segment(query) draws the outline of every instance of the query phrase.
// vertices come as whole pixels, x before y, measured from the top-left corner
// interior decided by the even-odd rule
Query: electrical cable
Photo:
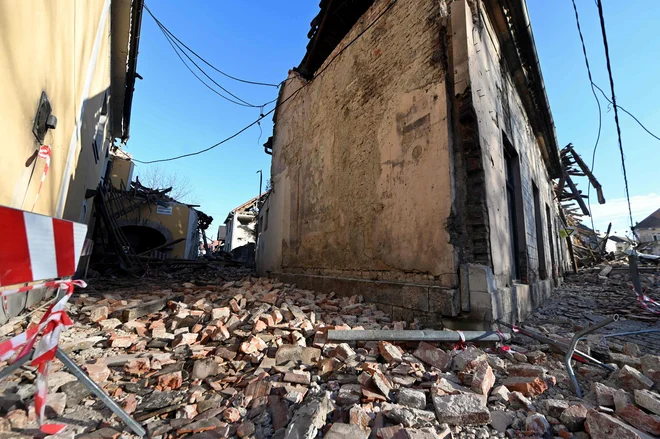
[[[145,4],[144,7],[147,11],[149,15],[153,18],[160,27],[164,28],[166,32],[170,34],[175,40],[183,46],[195,56],[214,70],[223,75],[233,80],[244,83],[256,85],[275,87],[279,87],[281,83],[277,84],[266,83],[242,79],[228,74],[222,71],[210,63],[205,59],[199,55],[193,50],[178,38],[166,27],[158,20]]]
[[[230,102],[240,106],[248,107],[252,107],[252,105],[239,102],[235,101],[221,93],[208,84],[194,72],[181,56],[178,51],[176,46],[170,39],[168,35],[164,33],[165,37],[177,56],[188,70],[204,85],[210,90],[222,98]]]
[[[602,4],[602,0],[597,0],[598,9],[605,52],[606,62],[608,73],[612,97],[612,104],[614,108],[614,115],[620,153],[626,194],[627,203],[629,214],[631,229],[634,233],[634,223],[632,214],[631,205],[627,175],[625,164],[625,157],[622,143],[621,130],[618,115],[618,108],[616,101],[615,89],[609,53],[609,49],[603,12]]]
[[[258,123],[267,116],[275,111],[275,110],[298,94],[301,90],[314,81],[318,77],[351,45],[375,24],[396,4],[397,0],[392,0],[390,4],[365,28],[359,33],[334,56],[330,60],[326,62],[324,67],[314,75],[312,79],[305,83],[297,89],[289,96],[266,113],[260,115],[257,119],[230,136],[204,149],[198,151],[169,158],[148,161],[144,161],[133,159],[135,163],[148,164],[172,161],[201,154],[213,149],[233,139]]]
[[[594,88],[595,84],[592,77],[589,61],[579,19],[579,16],[575,0],[572,0],[578,32],[580,39],[587,71],[592,93],[596,101],[598,110],[598,118],[599,120],[597,136],[593,149],[590,171],[593,174],[597,149],[601,135],[602,123],[602,109],[598,97]],[[595,233],[595,228],[592,210],[590,202],[590,192],[592,185],[590,179],[589,181],[587,191],[587,200],[589,209],[589,213],[592,229]]]
[[[647,133],[653,137],[658,140],[660,140],[660,137],[656,135],[645,127],[638,119],[638,118],[621,106],[617,104],[617,107],[634,119],[642,129],[644,129]],[[608,102],[612,105],[613,105],[613,103],[605,93],[597,84],[593,84],[603,95]]]

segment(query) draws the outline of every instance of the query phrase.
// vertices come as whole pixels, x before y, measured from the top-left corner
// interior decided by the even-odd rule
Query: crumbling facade
[[[322,1],[303,63],[290,74],[280,93],[272,142],[272,192],[268,201],[268,227],[259,238],[258,271],[301,286],[344,295],[360,294],[392,313],[394,318],[417,319],[451,327],[484,326],[483,322],[523,320],[550,292],[563,273],[565,248],[558,238],[559,219],[551,181],[561,173],[559,152],[524,1],[477,0],[392,2],[379,0],[336,10],[331,2]]]

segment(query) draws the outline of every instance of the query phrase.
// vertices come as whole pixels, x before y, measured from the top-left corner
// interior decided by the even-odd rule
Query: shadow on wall
[[[232,257],[235,260],[246,263],[248,267],[254,267],[255,265],[256,243],[248,243],[248,244],[235,248],[231,251]]]
[[[98,124],[104,101],[110,89],[106,89],[92,97],[85,100],[79,138],[80,148],[72,164],[72,173],[69,180],[69,185],[63,212],[63,218],[76,222],[80,221],[87,189],[95,190],[100,182],[102,166],[106,156],[106,151],[110,143],[104,141],[95,143]],[[53,154],[62,154],[66,156],[62,162],[66,167],[66,157],[69,151],[69,144],[64,145],[53,145]],[[60,187],[55,188],[51,187],[53,191],[53,199],[56,200],[59,193]],[[72,125],[61,128],[64,129],[73,130],[76,126]],[[89,201],[87,211],[91,210],[93,202]],[[66,139],[71,139],[68,132]],[[106,113],[110,109],[106,107]]]

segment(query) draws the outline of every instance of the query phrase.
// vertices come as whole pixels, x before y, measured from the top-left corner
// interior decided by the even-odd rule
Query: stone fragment
[[[635,405],[631,403],[622,408],[617,407],[616,414],[633,426],[639,429],[657,437],[660,435],[660,416],[647,413]]]
[[[362,387],[358,384],[344,384],[339,390],[336,401],[339,405],[344,406],[349,405],[356,404],[360,402],[362,393]]]
[[[547,390],[547,385],[545,381],[537,377],[510,377],[506,379],[501,383],[511,391],[517,391],[522,393],[527,396],[538,396]]]
[[[183,333],[176,335],[172,342],[172,348],[174,348],[183,345],[191,345],[196,342],[199,334],[193,333]]]
[[[545,353],[537,350],[538,351],[532,351],[525,354],[527,358],[527,361],[531,364],[540,364],[545,362],[547,358]]]
[[[379,351],[382,357],[388,362],[400,363],[402,360],[402,352],[400,348],[396,346],[391,343],[384,341],[380,341],[378,347],[379,345]]]
[[[452,359],[450,354],[426,342],[420,342],[417,348],[413,353],[414,356],[423,362],[429,365],[437,368],[443,371],[447,371],[451,364]]]
[[[571,431],[579,431],[584,429],[584,424],[586,417],[587,412],[587,408],[581,404],[570,406],[570,407],[563,411],[559,418],[563,425],[564,425]]]
[[[614,394],[616,390],[610,387],[598,382],[593,382],[591,389],[599,406],[612,407],[614,406]]]
[[[249,421],[247,421],[240,424],[237,429],[237,434],[239,438],[242,438],[247,437],[255,433],[256,428],[254,423]]]
[[[625,342],[623,346],[623,353],[626,355],[634,357],[639,357],[641,353],[640,349],[638,345],[632,342]]]
[[[11,424],[11,428],[17,430],[21,430],[26,428],[28,424],[28,416],[25,410],[19,409],[15,409],[10,411],[5,415]]]
[[[222,416],[223,420],[229,423],[233,423],[237,422],[240,418],[241,416],[239,410],[233,407],[228,407],[222,414]]]
[[[359,404],[355,404],[349,411],[349,424],[357,425],[363,429],[367,430],[371,422],[371,418],[363,408]]]
[[[273,429],[276,431],[287,426],[289,419],[289,413],[287,403],[283,401],[281,397],[277,395],[270,395],[268,398],[268,409],[271,413]]]
[[[116,328],[122,325],[122,323],[119,319],[115,318],[110,318],[112,319],[106,319],[99,322],[99,324],[103,330],[104,330],[108,331]]]
[[[640,363],[642,371],[646,376],[650,370],[660,371],[660,356],[654,355],[645,355],[640,358]]]
[[[91,310],[90,315],[90,320],[93,322],[99,322],[105,319],[107,319],[109,312],[109,310],[107,306],[98,306]]]
[[[328,430],[324,436],[324,439],[345,439],[349,438],[362,439],[368,439],[369,433],[357,425],[340,423],[333,423],[329,430]]]
[[[311,381],[311,377],[310,372],[298,371],[290,371],[285,373],[283,380],[286,382],[288,382],[305,385],[309,385]]]
[[[385,404],[382,408],[386,417],[396,423],[400,423],[405,427],[419,427],[435,420],[436,416],[432,411],[420,410],[393,404]]]
[[[58,417],[63,415],[66,407],[66,399],[67,397],[65,393],[48,393],[46,400],[46,417]]]
[[[509,401],[509,395],[511,392],[504,386],[497,386],[492,390],[490,394],[490,398],[496,401],[507,402]]]
[[[84,399],[92,393],[82,382],[78,381],[73,381],[63,385],[59,390],[67,395],[67,407],[74,407],[80,403]]]
[[[617,384],[622,388],[631,392],[635,390],[645,390],[650,389],[653,385],[653,381],[645,376],[637,370],[625,364],[619,371],[617,378]]]
[[[511,412],[500,410],[490,410],[491,420],[490,425],[496,430],[501,433],[505,432],[515,419],[515,415]]]
[[[377,370],[372,373],[371,377],[374,384],[379,391],[385,396],[388,401],[390,400],[390,393],[392,389],[392,386],[387,377],[383,373]]]
[[[335,357],[342,361],[346,361],[350,356],[351,358],[354,354],[355,356],[355,351],[346,343],[340,343],[335,349]]]
[[[151,371],[151,366],[149,358],[136,358],[131,360],[130,360],[125,364],[123,368],[124,372],[137,376],[141,376]]]
[[[196,360],[193,364],[193,366],[190,378],[194,380],[207,378],[207,377],[216,375],[218,372],[218,365],[216,361],[212,358],[204,358],[206,359]]]
[[[177,372],[167,373],[158,376],[158,386],[162,389],[169,389],[174,390],[180,388],[182,384],[182,375],[181,371],[175,371]]]
[[[559,418],[563,412],[565,410],[569,407],[569,403],[565,400],[553,399],[548,399],[538,402],[538,410],[547,416]]]
[[[260,338],[255,336],[250,336],[247,341],[243,342],[240,346],[239,351],[248,354],[255,354],[264,350],[268,347],[266,343]]]
[[[546,370],[542,367],[529,364],[522,363],[520,364],[512,365],[508,366],[506,371],[509,376],[522,377],[537,377],[542,379],[546,379]]]
[[[310,347],[302,347],[294,345],[283,345],[279,347],[275,356],[276,365],[282,365],[291,361],[296,362],[301,362],[306,365],[311,366],[316,364],[321,358],[321,349]]]
[[[310,392],[295,413],[284,434],[283,439],[293,439],[312,438],[316,437],[319,430],[326,424],[326,420],[328,413],[334,409],[334,405],[331,400],[329,392],[324,392],[312,393]]]
[[[376,435],[377,439],[392,439],[396,436],[397,432],[403,429],[404,428],[400,425],[393,425],[395,426],[383,427],[379,428],[376,432]]]
[[[101,362],[95,363],[88,363],[83,366],[89,376],[92,380],[98,384],[101,384],[106,381],[109,377],[111,372],[105,363]]]
[[[70,382],[76,381],[76,377],[71,374],[64,371],[57,371],[48,375],[48,387],[49,391],[59,391],[60,387]]]
[[[121,432],[109,427],[106,427],[84,434],[76,436],[76,439],[117,439],[121,436]],[[60,437],[57,434],[56,437]]]
[[[407,428],[399,430],[393,437],[393,439],[451,439],[452,435],[450,430],[446,427],[439,435],[432,427],[428,427],[421,429],[413,429]]]
[[[413,408],[422,410],[426,408],[426,394],[422,391],[406,388],[401,388],[396,395],[397,403],[401,405]]]
[[[517,410],[522,409],[529,411],[535,411],[534,406],[531,401],[520,392],[514,391],[509,394],[509,401],[512,408]]]
[[[657,415],[660,415],[660,396],[658,393],[647,390],[635,390],[634,395],[635,403],[641,407]]]
[[[464,371],[471,363],[475,363],[482,360],[487,360],[486,354],[480,349],[473,346],[469,346],[469,347],[459,352],[454,358],[454,370]]]
[[[525,431],[531,432],[535,435],[540,437],[545,436],[550,429],[550,425],[548,421],[545,416],[539,413],[535,413],[525,418]]]
[[[622,421],[607,414],[591,409],[587,413],[585,424],[586,431],[592,438],[615,439],[648,439],[649,436]]]
[[[487,361],[479,361],[473,375],[471,386],[471,390],[479,394],[487,396],[495,382],[496,378],[491,367]]]
[[[192,433],[202,433],[202,432],[214,430],[222,426],[222,422],[218,419],[214,417],[206,419],[200,420],[188,424],[178,429],[177,432],[178,435],[182,435]]]
[[[440,423],[447,423],[451,425],[487,424],[491,421],[490,414],[485,404],[485,397],[480,395],[468,394],[461,394],[457,395],[449,395],[443,396],[435,394],[432,398],[437,418]]]

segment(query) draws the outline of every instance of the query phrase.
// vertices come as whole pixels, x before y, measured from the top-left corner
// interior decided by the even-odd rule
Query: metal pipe
[[[463,341],[458,331],[418,330],[329,330],[327,339],[330,341],[421,341],[444,342],[459,342]],[[512,338],[510,334],[499,333],[491,331],[463,331],[464,342],[499,342],[508,341]]]
[[[633,331],[625,332],[608,334],[604,334],[603,336],[604,338],[615,337],[630,335],[634,335],[647,333],[660,332],[660,329],[648,329],[646,330]]]
[[[588,334],[592,333],[598,329],[608,325],[613,322],[618,320],[619,316],[616,314],[612,316],[586,328],[576,333],[572,339],[565,357],[565,362],[566,368],[575,389],[576,395],[580,398],[582,398],[582,393],[577,379],[572,368],[571,362],[577,344],[581,338]]]
[[[79,380],[91,391],[109,408],[137,435],[144,438],[147,434],[146,430],[136,421],[132,418],[113,400],[93,381],[58,347],[56,351],[56,356],[73,375]]]
[[[25,355],[4,369],[0,371],[0,381],[1,381],[8,376],[18,369],[26,362],[32,357],[28,354],[29,355]]]
[[[552,339],[534,331],[524,328],[516,328],[522,334],[535,339],[543,343],[553,346],[558,349],[564,354],[568,349],[569,345]],[[614,368],[594,358],[589,355],[577,350],[574,350],[573,357],[574,360],[584,362],[590,362],[603,368],[609,371],[614,371]],[[503,322],[497,322],[512,329],[513,329],[513,326]]]

